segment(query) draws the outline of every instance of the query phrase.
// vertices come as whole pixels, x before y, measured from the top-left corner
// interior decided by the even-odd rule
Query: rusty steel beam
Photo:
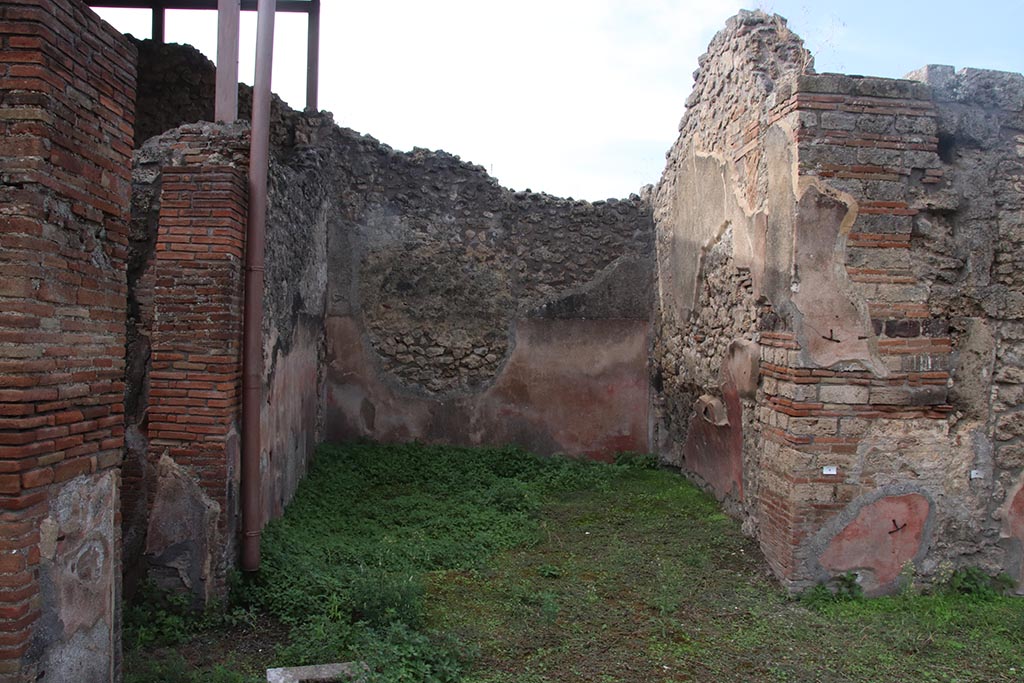
[[[320,30],[320,0],[311,0],[312,7],[308,16],[307,49],[307,71],[306,110],[316,111],[318,107],[318,89]]]
[[[234,122],[238,117],[238,82],[239,60],[239,23],[240,5],[239,0],[218,0],[218,35],[216,77],[215,120],[221,123]]]
[[[202,10],[217,10],[219,0],[87,0],[87,4],[92,7],[119,8],[133,8],[146,9],[160,7],[165,9]],[[311,0],[278,0],[276,11],[283,12],[309,13],[313,11]],[[241,10],[246,11],[258,11],[258,0],[241,0]]]
[[[157,1],[149,5],[152,9],[152,16],[151,39],[156,42],[162,44],[165,42],[165,9],[162,2]]]
[[[261,425],[263,354],[262,334],[265,243],[269,154],[269,137],[275,6],[277,0],[259,0],[257,27],[255,78],[253,94],[250,159],[249,164],[249,213],[245,252],[246,256],[243,339],[243,423],[241,467],[242,531],[240,559],[241,570],[250,572],[258,570],[260,561],[261,503]]]

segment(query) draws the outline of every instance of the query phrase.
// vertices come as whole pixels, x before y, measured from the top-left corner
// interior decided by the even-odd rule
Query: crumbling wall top
[[[762,109],[765,101],[781,82],[798,75],[813,73],[813,58],[798,35],[791,31],[783,17],[762,12],[744,10],[727,21],[726,27],[713,38],[706,53],[699,58],[693,91],[686,103],[687,110],[680,124],[680,139],[693,138],[702,149],[722,149],[748,120],[750,112]]]
[[[968,103],[1015,112],[1024,111],[1024,75],[1019,73],[975,68],[963,68],[958,71],[951,65],[933,65],[925,66],[906,75],[906,79],[920,82],[930,86],[936,100]]]

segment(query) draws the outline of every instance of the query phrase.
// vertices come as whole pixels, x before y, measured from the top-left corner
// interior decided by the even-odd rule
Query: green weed
[[[614,461],[616,465],[636,469],[658,469],[658,459],[654,454],[629,451],[624,451],[616,454]]]
[[[1006,594],[1015,587],[1015,581],[1005,573],[995,576],[991,576],[979,567],[965,567],[952,573],[945,588],[951,593],[970,596],[982,600],[991,600]]]
[[[678,476],[623,458],[618,465],[597,465],[531,456],[515,449],[469,449],[361,444],[323,447],[286,515],[265,530],[262,571],[233,584],[233,607],[226,616],[193,622],[172,604],[160,603],[135,617],[136,642],[170,642],[180,633],[200,633],[204,623],[243,624],[254,618],[282,622],[288,634],[273,655],[274,666],[357,660],[367,662],[372,680],[387,683],[564,683],[581,680],[634,682],[682,680],[823,682],[914,681],[998,682],[1019,680],[1024,668],[1024,602],[1002,596],[1001,584],[968,571],[930,595],[912,594],[913,567],[907,567],[904,590],[896,597],[862,600],[856,574],[843,575],[793,601],[769,578],[757,547],[710,497]],[[142,661],[130,651],[126,683],[249,682],[228,663],[191,669],[184,660]]]
[[[449,672],[465,653],[444,653],[445,645],[423,632],[423,579],[427,572],[479,568],[499,551],[537,543],[541,537],[539,514],[543,499],[596,486],[614,476],[614,469],[561,459],[543,459],[515,448],[467,449],[418,445],[395,446],[363,445],[323,446],[286,515],[268,526],[263,537],[263,563],[258,575],[235,590],[240,603],[266,612],[294,628],[290,644],[277,653],[281,665],[317,660],[332,652],[335,658],[367,658],[370,653],[391,651],[395,669],[377,673],[384,680],[406,680],[403,676],[424,675],[423,680],[449,681]],[[549,604],[543,609],[552,619],[558,610]],[[557,577],[557,566],[538,570]]]
[[[195,669],[177,652],[165,652],[160,656],[143,655],[137,652],[130,652],[126,658],[125,667],[124,683],[258,683],[266,678],[255,676],[249,676],[235,671],[222,663],[207,669]]]

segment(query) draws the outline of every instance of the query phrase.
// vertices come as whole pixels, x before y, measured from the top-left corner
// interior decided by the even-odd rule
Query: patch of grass
[[[241,673],[230,664],[217,664],[208,668],[196,668],[177,652],[170,650],[161,650],[156,653],[150,652],[144,654],[138,650],[128,651],[124,666],[125,670],[124,683],[259,683],[266,680],[265,676]]]
[[[996,682],[1021,680],[1024,673],[1024,601],[1004,597],[999,583],[970,571],[932,595],[916,596],[909,589],[891,598],[861,600],[855,575],[844,576],[795,600],[784,594],[769,576],[759,550],[711,498],[680,477],[651,467],[646,459],[629,456],[616,466],[537,458],[514,449],[469,449],[361,444],[323,447],[287,514],[264,531],[264,564],[258,576],[234,587],[239,613],[274,620],[289,632],[267,662],[278,666],[353,659],[370,663],[373,680],[394,683],[524,683],[588,681],[628,683],[696,680],[825,682],[894,681]],[[127,678],[128,683],[207,681],[178,661],[159,678]],[[157,632],[174,629],[153,623]],[[200,670],[215,671],[208,660]]]
[[[419,445],[389,446],[361,444],[323,447],[285,516],[269,525],[264,534],[262,567],[256,578],[238,586],[235,595],[242,604],[266,612],[293,628],[290,643],[279,651],[277,664],[288,665],[319,661],[357,659],[381,662],[373,674],[381,681],[455,681],[467,653],[424,626],[424,579],[430,571],[479,571],[498,552],[534,544],[541,540],[540,512],[543,501],[557,495],[606,487],[616,470],[598,465],[561,459],[542,459],[517,449],[465,449]],[[551,593],[538,592],[542,613],[554,621],[559,610]],[[558,567],[539,570],[553,578]]]
[[[1000,574],[992,577],[979,567],[967,567],[954,571],[945,587],[951,593],[972,596],[982,600],[989,600],[1004,595],[1014,588],[1014,582],[1007,574]]]
[[[160,589],[153,582],[147,582],[141,586],[136,599],[124,606],[122,636],[124,647],[130,651],[148,647],[173,647],[189,641],[199,633],[212,630],[230,628],[252,623],[256,617],[252,609],[240,607],[214,606],[203,612],[198,612],[193,609],[190,597],[178,594],[171,594]]]

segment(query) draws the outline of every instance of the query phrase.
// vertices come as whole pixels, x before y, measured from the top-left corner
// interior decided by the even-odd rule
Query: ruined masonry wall
[[[652,227],[648,202],[637,197],[591,203],[505,190],[480,169],[442,152],[399,153],[375,140],[335,126],[329,114],[300,114],[275,99],[272,109],[272,162],[267,276],[274,282],[264,303],[273,325],[265,329],[265,359],[270,368],[287,370],[268,379],[270,397],[288,395],[299,386],[306,388],[301,399],[284,401],[264,414],[264,432],[274,441],[267,454],[271,467],[313,443],[301,430],[271,426],[317,423],[304,433],[334,438],[427,439],[467,442],[511,440],[545,451],[594,452],[609,458],[616,444],[645,451],[648,447],[645,354],[650,306]],[[560,401],[557,387],[569,378],[545,369],[547,389],[530,397],[519,388],[541,368],[522,368],[530,377],[507,378],[511,386],[497,393],[496,386],[517,349],[519,322],[552,329],[579,318],[608,340],[605,357],[589,364],[596,384]],[[168,46],[170,62],[189,64],[189,78],[170,73],[157,60],[145,61],[148,98],[140,112],[140,127],[186,122],[211,108],[212,65],[186,46]],[[585,399],[601,404],[598,412],[609,425],[556,425],[555,406],[579,423],[569,406]],[[301,470],[281,465],[273,475],[273,509],[284,505]],[[625,390],[629,407],[619,410],[609,397],[608,382]],[[344,348],[353,352],[331,370],[318,359]],[[494,418],[511,407],[516,416],[508,429]],[[246,118],[249,100],[243,85],[239,115]],[[326,399],[314,392],[326,370]],[[338,335],[323,334],[323,311]],[[571,343],[583,330],[575,329],[557,344]],[[144,41],[138,45],[144,55],[158,49]],[[166,119],[170,110],[181,111],[179,122]],[[622,325],[628,325],[627,343],[621,343]]]
[[[762,329],[772,330],[779,318],[762,294],[771,273],[766,274],[761,254],[766,248],[764,214],[769,203],[768,160],[763,144],[765,131],[782,113],[771,109],[777,82],[811,69],[811,56],[781,18],[745,12],[731,19],[702,56],[677,141],[669,153],[664,174],[654,193],[657,254],[656,334],[652,350],[658,454],[663,461],[682,467],[712,488],[726,507],[747,520],[748,531],[756,525],[752,502],[759,499],[762,446],[754,393],[758,376],[742,378],[744,361],[748,374]]]
[[[130,593],[145,574],[169,588],[186,585],[199,605],[224,596],[226,574],[234,565],[239,512],[239,443],[242,240],[247,213],[246,198],[230,183],[243,182],[248,163],[248,130],[244,124],[186,124],[149,140],[135,153],[129,289],[128,452],[125,467],[124,525],[126,588]],[[321,434],[324,289],[326,285],[326,218],[315,197],[321,190],[275,158],[271,167],[264,298],[264,397],[261,414],[263,486],[261,498],[264,522],[280,515],[296,489]]]
[[[911,82],[829,75],[798,76],[785,106],[791,110],[799,174],[826,181],[823,191],[840,191],[832,202],[814,199],[818,212],[795,224],[793,241],[818,244],[805,250],[808,262],[838,242],[844,275],[832,283],[842,292],[847,314],[830,317],[817,297],[795,294],[786,305],[788,324],[763,340],[764,399],[767,410],[761,412],[770,486],[765,486],[763,510],[774,504],[790,513],[784,519],[775,510],[767,514],[778,570],[797,585],[855,570],[869,592],[892,590],[904,565],[911,562],[923,575],[933,575],[945,553],[933,530],[951,510],[939,507],[945,495],[966,485],[966,469],[953,465],[960,459],[945,439],[951,346],[945,316],[930,318],[926,290],[907,270],[915,259],[907,251],[913,204],[941,176],[934,132],[934,109],[926,88]],[[799,288],[826,286],[804,275]],[[837,226],[822,230],[820,221]],[[799,247],[793,268],[800,266]]]
[[[148,415],[149,463],[156,462],[158,474],[145,545],[150,578],[175,589],[179,583],[191,588],[201,605],[226,594],[226,571],[232,567],[237,529],[237,476],[240,440],[243,254],[247,203],[246,170],[237,166],[197,165],[163,168],[162,175],[153,307],[152,350]],[[189,478],[179,474],[179,468],[188,468]]]
[[[656,199],[659,272],[659,333],[654,348],[661,393],[661,453],[706,483],[758,538],[774,571],[793,590],[853,570],[869,594],[894,590],[904,567],[911,564],[922,581],[963,563],[1021,576],[1023,497],[1019,453],[1019,321],[1023,296],[1016,278],[1021,220],[1021,142],[1024,78],[1016,74],[929,67],[906,81],[813,74],[798,42],[779,17],[743,12],[711,44]],[[743,384],[750,340],[760,348],[756,382]],[[721,109],[713,95],[738,85],[746,100]]]
[[[153,577],[170,588],[184,581],[199,603],[223,593],[226,572],[232,565],[238,514],[237,492],[241,316],[241,242],[247,210],[243,181],[248,155],[248,130],[243,126],[204,125],[182,127],[153,140],[134,153],[133,190],[128,277],[126,452],[123,473],[122,518],[126,594],[132,594],[140,578],[153,568]],[[182,474],[182,467],[190,468],[193,485]],[[201,542],[184,542],[190,534]],[[189,558],[183,563],[175,552]]]
[[[110,681],[120,674],[120,598],[119,467],[123,450],[124,309],[130,191],[130,163],[135,82],[134,51],[128,41],[79,3],[68,0],[0,1],[0,46],[5,56],[0,72],[0,249],[0,424],[0,544],[4,550],[0,572],[0,681]]]
[[[376,141],[307,117],[299,120],[294,138],[310,140],[295,155],[317,158],[332,192],[328,244],[326,437],[334,439],[370,438],[388,441],[416,439],[454,443],[517,443],[543,453],[562,452],[609,458],[618,450],[648,450],[646,353],[649,342],[652,231],[648,206],[640,197],[591,203],[503,189],[481,169],[442,152],[399,153]]]
[[[918,277],[931,285],[930,305],[948,310],[957,359],[950,392],[952,432],[973,442],[970,465],[983,475],[971,483],[967,509],[985,514],[967,523],[956,519],[957,532],[983,536],[986,545],[996,544],[1002,553],[985,552],[988,568],[1002,568],[1024,585],[1024,412],[1024,280],[1021,276],[1024,260],[1024,75],[971,69],[954,72],[951,67],[929,67],[910,76],[931,85],[937,109],[938,150],[946,181],[935,185],[937,192],[928,197],[916,218],[910,244],[923,253]]]
[[[136,100],[135,149],[139,148],[150,138],[175,128],[182,124],[203,121],[213,121],[216,84],[215,71],[207,58],[192,46],[158,43],[152,40],[132,40],[137,49],[139,77]]]

